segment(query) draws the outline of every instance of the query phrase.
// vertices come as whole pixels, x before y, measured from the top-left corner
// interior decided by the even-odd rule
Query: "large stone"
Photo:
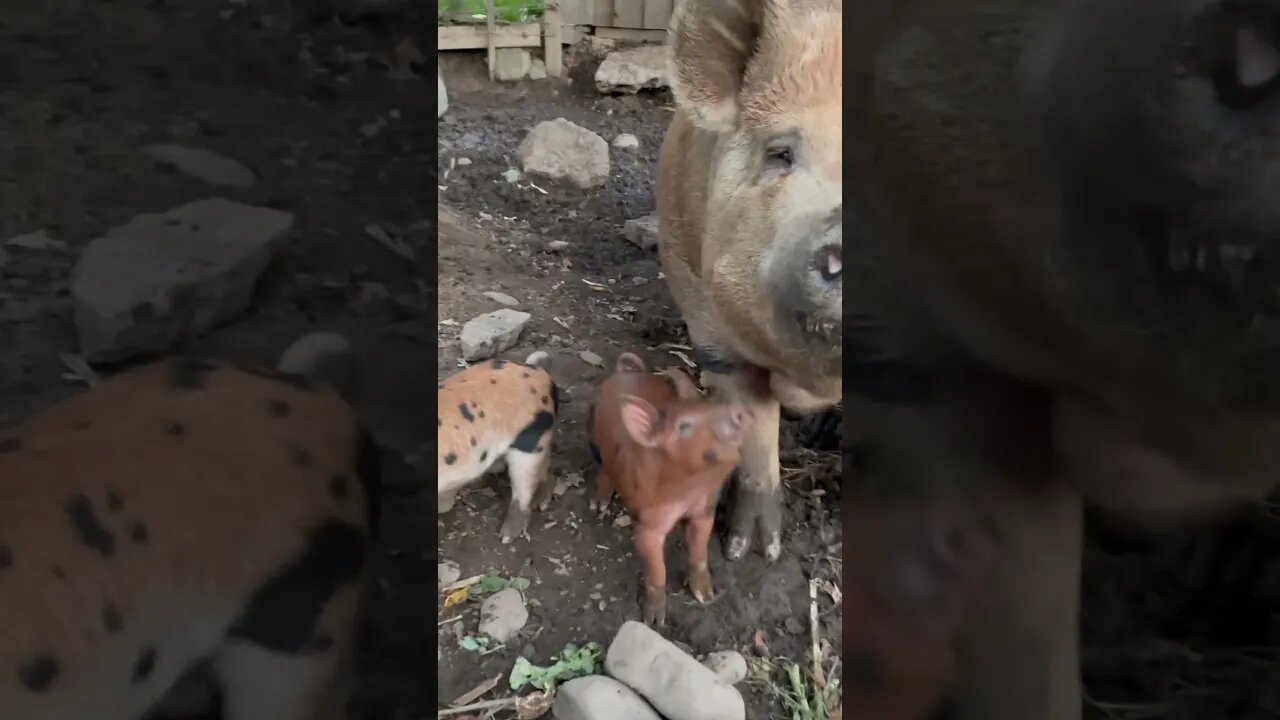
[[[206,149],[189,147],[175,144],[155,144],[143,148],[142,152],[155,158],[172,164],[181,172],[196,179],[218,186],[232,188],[245,188],[253,186],[257,180],[255,174],[241,163]]]
[[[527,622],[529,616],[522,593],[516,588],[507,588],[492,595],[482,603],[479,630],[500,643],[504,643],[511,639]]]
[[[221,199],[205,199],[159,214],[142,214],[88,244],[70,275],[73,312],[82,355],[91,362],[123,360],[136,354],[166,350],[177,341],[197,337],[245,310],[251,303],[254,287],[277,247],[293,223],[293,215],[279,210],[256,207]]]
[[[543,176],[556,180],[566,181],[582,189],[596,187],[605,183],[609,176],[610,164],[608,143],[597,134],[562,118],[539,123],[525,138],[518,147],[523,170],[526,174]]]
[[[442,68],[438,62],[438,97],[437,104],[438,118],[443,116],[448,108],[448,99],[446,87],[443,79]]]
[[[622,93],[633,94],[642,89],[653,89],[668,87],[667,70],[667,49],[665,45],[644,45],[638,47],[612,52],[600,64],[595,75],[595,83],[597,90],[603,93]]]
[[[517,342],[521,333],[531,319],[531,314],[507,308],[503,308],[474,318],[465,323],[460,334],[460,342],[463,359],[469,362],[489,358],[514,346]]]
[[[599,675],[590,675],[570,680],[558,688],[552,710],[553,717],[557,720],[662,720],[661,716],[642,698],[624,684],[610,677]]]
[[[704,659],[703,664],[713,671],[720,682],[726,685],[735,685],[745,679],[748,673],[748,668],[746,660],[742,654],[734,650],[712,652]]]
[[[736,688],[721,683],[714,672],[646,625],[635,621],[628,621],[622,625],[607,651],[605,666],[610,675],[628,685],[642,695],[668,720],[745,720],[745,703]]]
[[[500,81],[519,81],[528,75],[532,67],[532,57],[528,50],[521,48],[496,48],[494,56],[494,78]]]
[[[659,221],[656,212],[642,217],[628,220],[624,223],[624,235],[631,243],[644,250],[651,250],[657,246],[659,239]]]

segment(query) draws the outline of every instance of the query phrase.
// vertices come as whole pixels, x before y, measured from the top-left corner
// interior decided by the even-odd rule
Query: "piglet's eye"
[[[677,435],[682,438],[686,438],[692,434],[694,427],[693,423],[688,421],[682,421],[677,426]]]

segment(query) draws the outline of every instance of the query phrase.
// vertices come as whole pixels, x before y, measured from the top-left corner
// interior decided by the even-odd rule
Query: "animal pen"
[[[548,76],[557,77],[563,72],[562,48],[589,34],[621,41],[665,42],[667,23],[673,11],[674,0],[438,0],[438,47],[440,51],[487,49],[491,73],[497,48],[544,48],[544,58]]]

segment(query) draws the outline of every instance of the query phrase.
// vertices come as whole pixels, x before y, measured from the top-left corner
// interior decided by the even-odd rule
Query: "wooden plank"
[[[647,29],[655,29],[666,30],[673,10],[674,4],[673,0],[644,0],[644,8],[643,27]]]
[[[592,0],[593,5],[592,12],[593,20],[592,24],[598,27],[613,27],[615,22],[614,13],[614,4],[615,0]]]
[[[561,22],[565,25],[591,25],[594,20],[591,0],[561,0],[559,4]]]
[[[495,44],[496,16],[494,0],[486,0],[486,14],[488,69],[490,82],[495,80],[496,66],[496,51],[497,47]]]
[[[438,27],[438,50],[445,51],[486,49],[488,45],[488,34],[485,26],[458,26]],[[543,46],[543,27],[536,24],[518,24],[514,25],[498,25],[495,32],[494,45],[499,48],[510,47],[536,48]],[[571,45],[582,39],[586,33],[580,27],[561,23],[560,45]]]
[[[489,37],[487,26],[475,25],[438,26],[438,50],[470,50],[487,48]],[[539,47],[542,43],[542,30],[540,24],[514,24],[512,25],[500,25],[495,28],[493,39],[495,47]]]
[[[595,27],[594,34],[599,37],[625,42],[641,42],[663,44],[667,41],[667,30],[611,27]]]
[[[548,77],[560,77],[563,68],[561,36],[562,24],[560,17],[558,0],[547,0],[545,4],[544,19],[545,39],[544,60]]]
[[[645,0],[614,0],[614,21],[610,26],[621,28],[644,28],[644,10]]]

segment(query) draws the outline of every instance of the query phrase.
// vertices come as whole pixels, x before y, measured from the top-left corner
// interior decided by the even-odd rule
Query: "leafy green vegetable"
[[[522,657],[518,657],[509,678],[509,683],[512,690],[519,690],[528,685],[540,690],[549,691],[558,683],[578,676],[595,674],[601,653],[600,644],[592,642],[581,648],[572,644],[566,645],[557,662],[547,667],[537,666]]]
[[[545,14],[545,0],[494,0],[495,18],[500,21],[511,23],[522,23],[534,21]],[[486,18],[486,0],[438,0],[438,18],[452,20],[456,22],[484,22]]]
[[[486,648],[490,642],[490,638],[483,636],[465,636],[459,640],[459,646],[463,649],[474,651],[479,651]]]
[[[472,595],[479,594],[496,592],[510,588],[514,588],[522,591],[526,589],[530,586],[530,581],[522,578],[505,578],[495,575],[487,575],[469,588]]]

